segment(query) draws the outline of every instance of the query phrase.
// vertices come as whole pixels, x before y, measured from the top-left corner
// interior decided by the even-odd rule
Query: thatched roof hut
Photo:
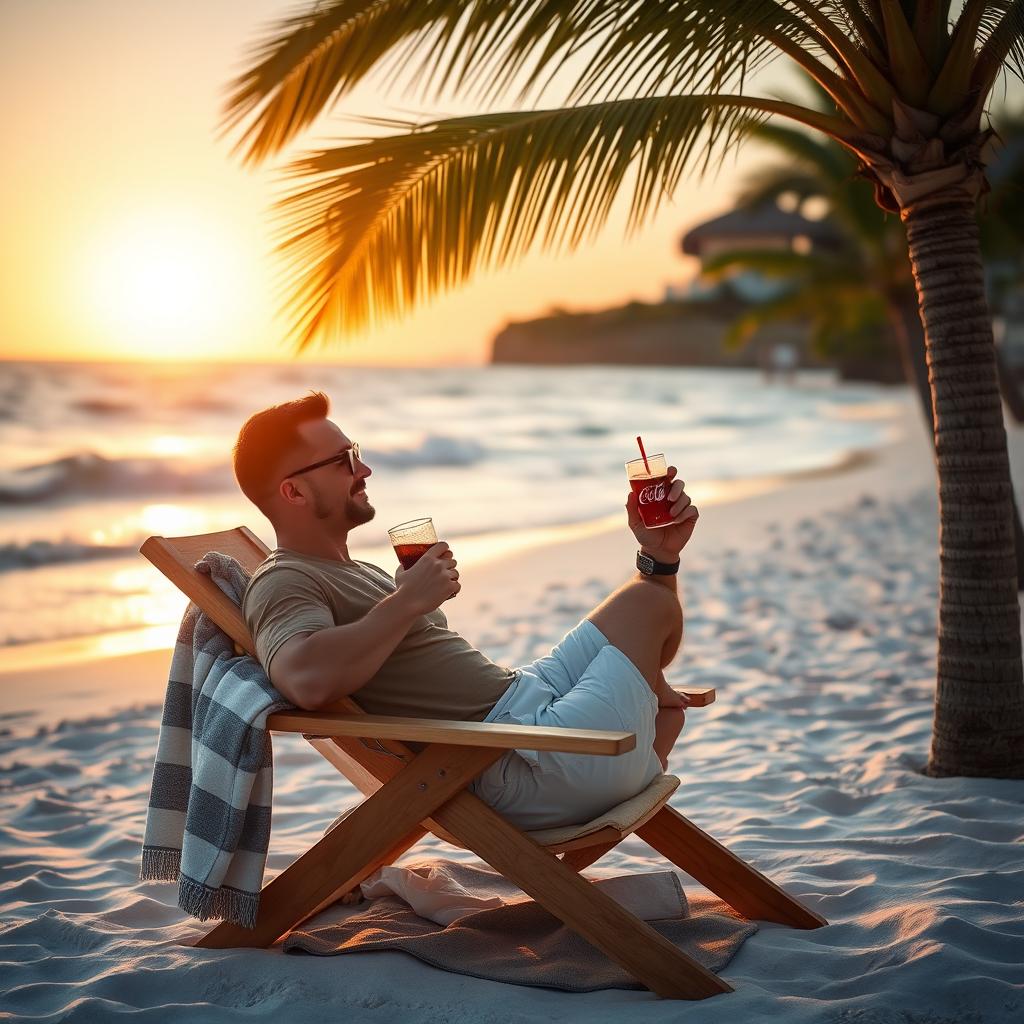
[[[689,230],[680,240],[683,253],[703,259],[727,249],[792,249],[834,248],[840,244],[840,235],[827,220],[811,220],[798,213],[787,211],[772,203],[749,209],[737,209],[702,223]]]

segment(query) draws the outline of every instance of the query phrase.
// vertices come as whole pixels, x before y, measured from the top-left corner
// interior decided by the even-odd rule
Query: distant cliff
[[[700,366],[726,366],[757,367],[773,344],[785,340],[799,348],[802,366],[825,364],[807,354],[804,338],[806,332],[796,325],[774,325],[759,332],[754,342],[738,351],[725,351],[722,341],[727,327],[742,310],[734,299],[726,301],[674,301],[652,304],[635,302],[611,309],[578,313],[558,312],[537,319],[506,325],[492,341],[492,363],[572,364],[583,363]]]

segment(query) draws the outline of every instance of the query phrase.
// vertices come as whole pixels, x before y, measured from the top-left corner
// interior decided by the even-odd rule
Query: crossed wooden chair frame
[[[733,991],[729,985],[579,874],[632,833],[746,917],[810,930],[827,922],[667,804],[668,796],[625,829],[606,827],[563,844],[541,845],[468,790],[469,783],[509,749],[522,748],[615,757],[636,747],[634,733],[407,718],[366,714],[348,697],[322,712],[284,711],[268,716],[267,727],[271,732],[300,734],[367,798],[262,890],[257,924],[252,930],[222,921],[195,943],[205,948],[266,947],[355,887],[382,866],[393,863],[429,833],[471,851],[660,997],[693,1000]],[[254,644],[238,608],[195,564],[211,550],[233,557],[251,574],[269,551],[249,529],[239,529],[177,538],[149,537],[140,552],[234,640],[237,650],[255,656]],[[698,706],[714,699],[714,690],[684,690]],[[417,754],[404,743],[426,744]]]

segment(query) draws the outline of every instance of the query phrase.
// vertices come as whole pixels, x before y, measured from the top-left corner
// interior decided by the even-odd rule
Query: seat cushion
[[[596,818],[586,823],[528,831],[524,833],[539,844],[545,846],[560,845],[589,835],[608,827],[613,828],[624,834],[630,833],[636,824],[662,805],[682,782],[677,776],[662,774],[655,777],[647,787],[639,793],[613,807]],[[325,829],[325,834],[338,825],[349,814],[356,809],[357,804],[342,813]],[[461,848],[461,844],[438,828],[435,833],[438,837]]]
[[[634,826],[657,808],[661,806],[680,784],[680,780],[677,776],[661,774],[655,777],[647,787],[639,793],[620,803],[587,823],[532,830],[524,833],[539,844],[546,846],[559,845],[584,837],[607,827],[611,827],[625,834],[631,832]]]

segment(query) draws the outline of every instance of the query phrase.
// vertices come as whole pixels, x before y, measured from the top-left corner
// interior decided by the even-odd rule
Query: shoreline
[[[532,607],[546,582],[570,588],[586,577],[591,591],[613,589],[632,574],[636,543],[625,525],[624,512],[579,523],[459,538],[456,545],[463,585],[458,604],[445,609],[451,627],[484,650],[497,611],[495,595],[500,593],[508,610]],[[77,718],[136,704],[162,701],[171,651],[178,623],[14,646],[3,649],[0,671],[0,716]],[[933,472],[929,464],[927,474],[902,471],[927,449],[919,412],[905,399],[885,441],[875,449],[853,449],[831,466],[800,469],[784,474],[692,486],[690,492],[699,508],[715,508],[715,514],[703,517],[690,547],[705,555],[725,552],[735,543],[745,547],[764,539],[764,526],[802,504],[825,510],[852,493],[881,486],[880,481],[898,480],[907,494]],[[372,562],[390,554],[389,549],[365,549],[358,556]]]
[[[621,460],[636,452],[635,438],[622,425],[634,421],[669,454],[688,478],[728,497],[780,481],[758,481],[760,475],[815,466],[830,472],[847,451],[880,445],[907,397],[877,388],[843,388],[827,379],[798,381],[793,386],[769,387],[759,380],[692,371],[666,377],[594,366],[590,384],[574,373],[518,374],[508,380],[476,375],[406,381],[412,419],[404,426],[356,401],[348,410],[354,425],[379,442],[366,450],[378,475],[369,484],[377,519],[352,534],[354,554],[388,568],[395,565],[385,527],[429,512],[464,564],[504,557],[614,525],[626,488]],[[181,390],[192,377],[177,381],[162,404],[146,410],[126,384],[132,374],[63,375],[60,383],[78,403],[74,430],[57,426],[38,438],[38,466],[12,466],[2,531],[0,668],[31,668],[92,657],[82,636],[98,636],[98,654],[127,653],[169,645],[184,605],[175,589],[138,556],[138,548],[149,535],[176,536],[228,529],[244,522],[268,545],[275,543],[271,526],[245,499],[224,464],[226,412],[278,394],[287,382],[241,368],[232,380],[206,379],[201,401]],[[351,380],[334,377],[310,384],[370,394]],[[521,410],[536,407],[540,425],[529,425]],[[164,637],[135,631],[159,625]],[[195,415],[176,425],[192,403]],[[284,394],[304,378],[297,371]],[[372,376],[373,389],[389,382]],[[31,385],[45,386],[46,374]]]

